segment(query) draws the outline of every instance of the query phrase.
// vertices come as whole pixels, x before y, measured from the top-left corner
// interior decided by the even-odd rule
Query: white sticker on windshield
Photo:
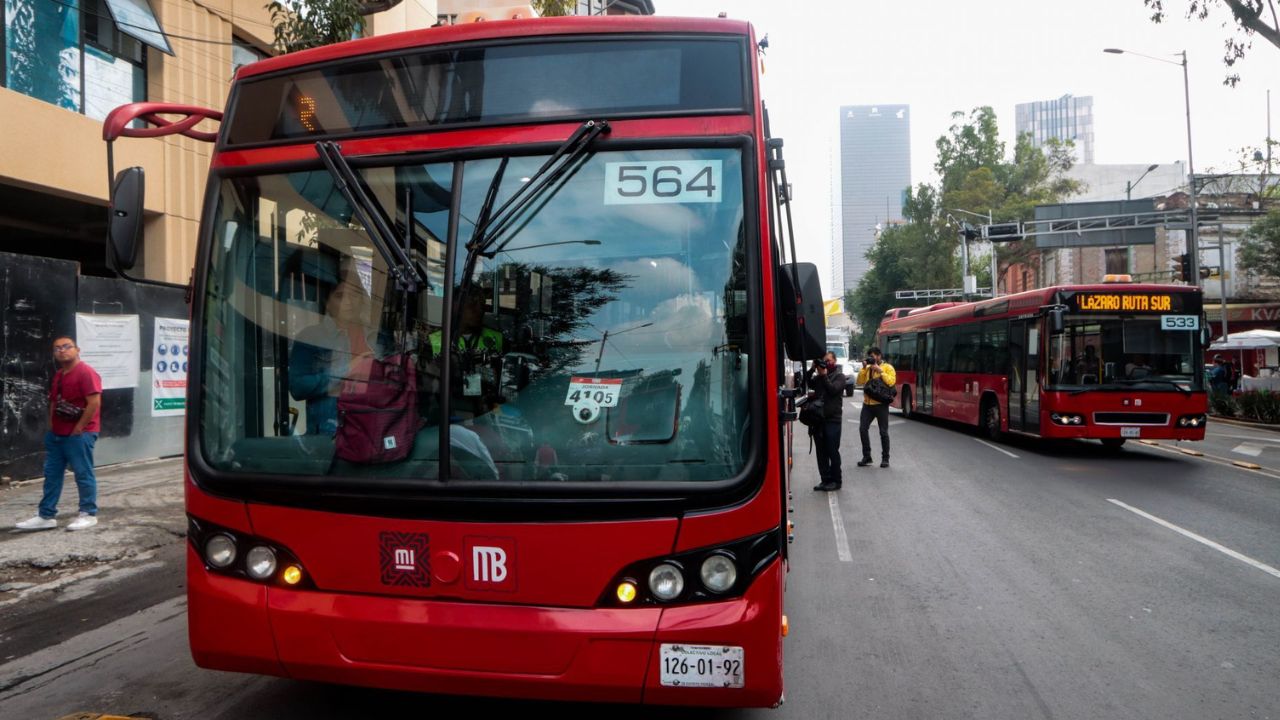
[[[721,203],[722,160],[702,160],[696,161],[613,162],[605,164],[604,205],[622,204]]]

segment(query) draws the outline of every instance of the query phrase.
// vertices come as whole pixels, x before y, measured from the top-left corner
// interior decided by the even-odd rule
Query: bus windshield
[[[1067,316],[1063,331],[1049,337],[1049,384],[1058,390],[1107,389],[1131,389],[1177,392],[1203,389],[1203,380],[1196,358],[1196,332],[1189,330],[1163,330],[1159,316]]]
[[[742,157],[739,149],[686,148],[596,152],[575,163],[544,195],[503,224],[487,223],[548,158],[542,155],[461,161],[461,186],[453,163],[399,164],[356,169],[426,283],[414,292],[404,291],[325,169],[224,178],[219,189],[203,309],[205,334],[200,365],[199,448],[204,461],[221,472],[345,478],[462,479],[554,484],[569,481],[720,481],[738,476],[748,454],[750,354]],[[441,429],[447,429],[450,466],[440,466]],[[442,337],[445,317],[451,318],[453,343]],[[447,247],[451,222],[457,225],[457,247]]]

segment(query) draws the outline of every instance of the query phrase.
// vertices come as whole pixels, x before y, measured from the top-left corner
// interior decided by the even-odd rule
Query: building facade
[[[855,288],[869,268],[866,252],[871,248],[880,229],[901,221],[904,198],[911,185],[910,164],[910,113],[908,105],[856,105],[840,107],[838,182],[839,186],[839,252],[833,249],[832,260],[839,259],[840,267],[832,270],[840,275],[840,287],[834,289],[837,295]]]
[[[1057,99],[1017,104],[1015,123],[1017,135],[1030,134],[1036,147],[1040,147],[1050,138],[1074,142],[1077,161],[1089,164],[1094,163],[1094,130],[1092,96],[1076,97],[1068,94]]]

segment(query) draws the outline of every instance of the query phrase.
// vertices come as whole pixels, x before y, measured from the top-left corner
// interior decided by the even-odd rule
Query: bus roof
[[[438,45],[522,37],[531,38],[559,35],[629,33],[700,33],[751,36],[751,26],[747,21],[718,18],[691,18],[644,16],[580,16],[479,22],[414,30],[339,43],[277,56],[243,66],[236,73],[237,80],[266,73],[341,59]]]
[[[1123,283],[1059,285],[974,302],[942,303],[914,310],[904,316],[882,321],[878,333],[908,331],[920,328],[956,324],[978,317],[991,318],[1007,315],[1021,315],[1052,303],[1059,292],[1140,293],[1200,293],[1201,289],[1195,286]]]

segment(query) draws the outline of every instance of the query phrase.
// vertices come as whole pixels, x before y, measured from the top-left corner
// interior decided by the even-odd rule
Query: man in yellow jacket
[[[889,467],[890,440],[888,432],[889,406],[866,395],[864,390],[863,404],[860,416],[859,431],[862,448],[862,459],[857,463],[857,467],[866,467],[873,463],[868,429],[873,418],[878,422],[881,445],[881,468]],[[878,347],[873,347],[868,350],[868,357],[857,377],[856,383],[862,387],[872,378],[879,378],[891,388],[896,384],[896,373],[892,365],[883,361],[882,354]]]

